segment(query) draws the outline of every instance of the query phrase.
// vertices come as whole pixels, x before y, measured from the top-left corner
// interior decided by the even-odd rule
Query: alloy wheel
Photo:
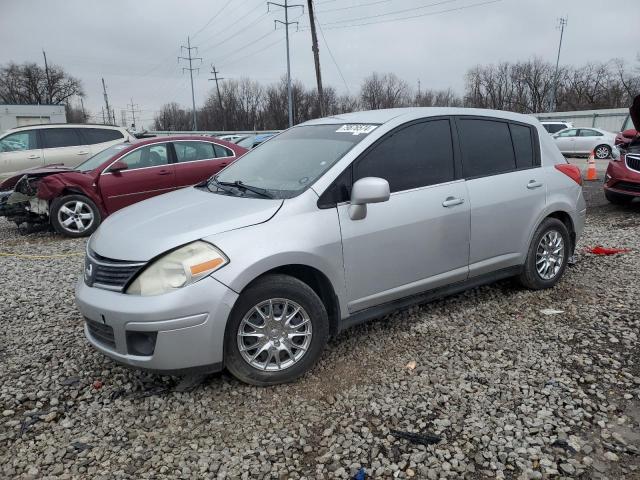
[[[596,158],[601,159],[605,159],[609,157],[610,155],[610,151],[608,147],[604,146],[601,146],[596,149],[595,154]]]
[[[536,269],[541,278],[545,280],[551,280],[558,274],[563,264],[565,256],[565,249],[563,237],[557,230],[549,230],[542,237],[538,245],[536,253]]]
[[[87,203],[77,200],[71,200],[63,204],[58,211],[58,221],[63,228],[73,233],[80,233],[85,231],[91,227],[94,221],[94,214],[91,208]]]
[[[312,323],[308,314],[302,306],[292,300],[280,298],[274,298],[261,302],[250,309],[240,323],[237,334],[237,345],[243,359],[254,368],[265,371],[282,371],[299,362],[308,350],[311,344],[312,336]]]

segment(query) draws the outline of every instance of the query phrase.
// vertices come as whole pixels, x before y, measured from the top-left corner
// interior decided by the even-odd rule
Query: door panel
[[[130,152],[119,160],[128,165],[128,169],[117,172],[104,171],[99,178],[99,187],[102,198],[108,212],[112,213],[120,209],[143,200],[176,189],[174,164],[169,164],[169,157],[168,144],[153,144]]]
[[[77,166],[91,156],[91,150],[89,146],[83,144],[83,140],[75,128],[46,128],[41,130],[41,134],[43,141],[44,164],[63,164],[70,167]]]
[[[367,205],[367,216],[362,220],[351,220],[348,213],[349,204],[338,205],[338,210],[342,234],[346,282],[349,301],[348,307],[351,312],[451,283],[466,280],[468,272],[470,210],[464,181],[455,181],[447,184],[394,193],[388,202]],[[461,199],[463,203],[446,207],[442,204],[448,200]]]
[[[541,167],[531,169],[516,171],[467,181],[471,211],[471,227],[470,276],[476,276],[487,272],[520,264],[527,250],[534,225],[546,202],[545,174]]]
[[[556,137],[555,140],[556,144],[562,153],[566,154],[570,154],[575,152],[575,145],[577,133],[577,129],[573,129],[565,132],[560,136]]]

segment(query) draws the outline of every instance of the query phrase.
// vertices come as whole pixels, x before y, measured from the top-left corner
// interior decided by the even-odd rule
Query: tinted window
[[[46,128],[41,130],[43,136],[44,148],[54,148],[75,146],[82,145],[82,143],[75,129],[71,128]]]
[[[534,166],[534,146],[532,133],[532,129],[523,125],[511,124],[510,125],[511,134],[516,157],[516,162],[517,168],[528,168]]]
[[[448,120],[434,120],[409,126],[387,137],[364,156],[354,164],[354,181],[366,177],[378,177],[386,179],[389,183],[391,192],[395,192],[450,181],[454,178],[453,167],[453,155],[450,125]]]
[[[37,143],[37,135],[35,130],[18,132],[8,135],[1,140],[0,141],[0,152],[6,152],[28,150],[38,148]]]
[[[568,127],[565,126],[567,125],[561,124],[543,124],[544,128],[550,133],[555,133]]]
[[[216,152],[216,157],[220,158],[221,157],[227,157],[234,156],[234,152],[229,149],[225,147],[215,144],[214,143],[215,154]]]
[[[472,119],[460,119],[459,124],[460,144],[463,157],[463,169],[465,177],[486,176],[509,171],[515,169],[515,157],[508,124],[504,122],[488,120]]]
[[[82,135],[83,135],[87,144],[95,144],[120,140],[124,138],[121,132],[117,130],[110,129],[92,128],[84,128],[80,130]]]
[[[158,166],[164,165],[168,164],[167,144],[161,144],[157,145],[151,145],[140,148],[126,155],[122,158],[120,160],[128,165],[128,170]]]
[[[187,162],[215,158],[216,156],[214,151],[213,144],[204,142],[197,142],[174,142],[174,146],[178,162]]]
[[[603,135],[599,132],[594,130],[588,129],[580,129],[579,136],[582,137],[593,137],[601,136]]]

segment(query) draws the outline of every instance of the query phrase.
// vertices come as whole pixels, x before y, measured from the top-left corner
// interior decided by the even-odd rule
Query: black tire
[[[323,303],[316,293],[305,283],[291,276],[278,274],[264,276],[248,287],[240,296],[233,309],[226,327],[225,340],[225,364],[230,373],[240,381],[259,386],[265,386],[291,382],[310,370],[321,356],[329,337],[329,324],[327,312]],[[271,299],[285,299],[297,303],[307,313],[311,323],[312,333],[310,343],[306,351],[297,361],[290,366],[281,370],[271,371],[260,370],[251,364],[243,357],[238,344],[238,333],[242,322],[246,315],[250,314],[256,305]]]
[[[633,200],[633,196],[621,194],[605,190],[605,196],[608,201],[613,204],[618,205],[624,205],[629,203]]]
[[[598,159],[603,160],[601,159],[606,159],[611,157],[612,149],[607,145],[602,144],[604,145],[599,145],[595,147],[594,152],[596,152],[594,156]],[[602,151],[606,151],[606,154],[600,153],[601,154],[596,153],[600,150]]]
[[[530,244],[525,264],[522,272],[518,278],[519,282],[525,287],[529,289],[536,290],[550,288],[556,285],[564,273],[569,259],[573,251],[570,236],[566,226],[563,222],[555,218],[548,217],[537,227]],[[564,249],[564,253],[560,267],[552,278],[544,278],[538,271],[536,264],[538,248],[543,237],[553,231],[557,232],[562,238]]]
[[[57,198],[52,201],[49,214],[51,223],[56,232],[72,238],[77,238],[89,236],[97,229],[101,222],[101,216],[100,211],[94,202],[86,196],[78,194],[72,194]],[[69,214],[65,217],[65,211],[60,212],[63,208],[73,204],[78,205],[82,205],[79,215],[92,215],[91,222],[87,224],[84,229],[80,229],[77,223],[74,221],[68,226],[63,223],[66,219],[70,218]],[[88,220],[85,218],[77,218],[83,223]]]

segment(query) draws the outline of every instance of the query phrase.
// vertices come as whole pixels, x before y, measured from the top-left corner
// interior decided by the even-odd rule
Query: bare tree
[[[364,80],[361,89],[360,97],[362,105],[365,109],[375,109],[399,107],[410,105],[410,90],[407,82],[402,80],[392,73],[381,75],[375,72]]]
[[[44,69],[34,63],[19,64],[11,63],[0,68],[0,102],[18,104],[57,104],[66,103],[74,97],[84,97],[84,92],[80,80],[67,74],[62,68],[54,65],[50,66],[48,78]]]
[[[177,131],[190,130],[192,127],[192,114],[175,102],[170,102],[172,103],[165,104],[159,112],[154,116],[154,130],[169,131]]]

